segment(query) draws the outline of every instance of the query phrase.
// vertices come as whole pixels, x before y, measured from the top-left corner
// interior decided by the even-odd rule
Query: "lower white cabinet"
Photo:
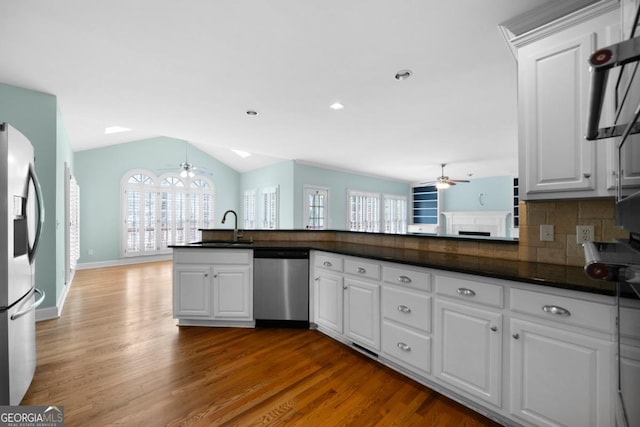
[[[344,333],[347,337],[371,350],[376,352],[380,350],[380,285],[352,279],[346,277],[344,281],[345,287]]]
[[[182,317],[211,319],[213,315],[211,294],[212,288],[211,280],[213,276],[212,268],[210,265],[186,264],[184,265],[174,265],[174,293],[173,297],[174,313],[174,317]]]
[[[338,334],[343,334],[344,293],[342,276],[316,268],[315,271],[313,295],[314,297],[314,320],[317,325],[327,328]]]
[[[173,316],[178,319],[178,325],[217,326],[253,326],[253,263],[251,250],[232,250],[189,248],[174,248]]]
[[[512,317],[510,327],[511,338],[510,343],[510,412],[514,417],[536,426],[552,426],[603,427],[613,425],[611,374],[613,369],[612,354],[612,346],[610,342],[567,330],[523,320]]]
[[[499,407],[501,403],[502,359],[502,315],[494,311],[483,309],[436,298],[434,314],[434,375],[438,380],[450,385],[463,392]]]
[[[220,320],[251,320],[253,317],[252,278],[250,266],[213,266],[213,318]]]

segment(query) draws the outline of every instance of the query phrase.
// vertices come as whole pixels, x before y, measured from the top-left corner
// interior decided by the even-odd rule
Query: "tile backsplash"
[[[615,239],[628,237],[628,233],[615,225],[615,199],[611,198],[601,199],[545,201],[520,201],[519,260],[579,266],[585,263],[583,247],[576,242],[576,225],[594,225],[594,241],[610,241]],[[553,241],[540,241],[540,226],[545,224],[554,225]]]
[[[582,246],[576,243],[576,225],[594,225],[595,241],[609,241],[619,238],[628,238],[628,233],[614,225],[615,203],[613,198],[606,199],[543,201],[520,201],[520,217],[519,242],[506,243],[497,241],[467,240],[422,236],[351,232],[345,231],[265,230],[244,230],[243,239],[250,240],[307,241],[339,242],[437,252],[556,264],[575,266],[583,266],[585,261]],[[230,230],[203,230],[203,240],[229,239],[233,236]],[[540,225],[554,225],[553,241],[540,241]]]

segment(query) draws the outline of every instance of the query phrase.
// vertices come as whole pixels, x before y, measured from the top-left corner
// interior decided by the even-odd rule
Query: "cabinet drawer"
[[[435,276],[435,288],[437,294],[475,303],[502,308],[503,306],[503,286],[454,277],[444,276]]]
[[[572,298],[514,288],[511,292],[511,307],[512,311],[556,321],[560,323],[578,326],[610,333],[614,331],[614,306]]]
[[[343,272],[343,261],[341,257],[323,253],[316,253],[314,257],[315,259],[315,266],[334,271],[339,272]]]
[[[410,368],[414,367],[424,373],[430,373],[431,369],[431,338],[429,337],[384,321],[382,335],[382,349],[384,353],[392,358],[405,364]]]
[[[379,280],[381,276],[380,272],[381,268],[379,264],[372,263],[368,262],[358,259],[351,258],[347,258],[344,262],[344,269],[346,273],[352,274],[361,277],[365,277],[370,279]]]
[[[383,290],[382,309],[384,317],[397,322],[427,332],[431,332],[431,296],[420,293],[415,291],[395,288],[384,285]]]
[[[249,265],[252,261],[252,250],[247,250],[235,249],[231,250],[209,249],[174,249],[173,259],[174,263],[179,264],[187,263],[188,264],[240,264]]]
[[[426,272],[406,268],[402,268],[390,266],[383,266],[382,273],[383,280],[388,283],[403,286],[410,287],[426,291],[431,291],[431,274]]]

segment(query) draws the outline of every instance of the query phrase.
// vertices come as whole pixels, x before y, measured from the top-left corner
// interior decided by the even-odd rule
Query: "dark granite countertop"
[[[441,252],[435,252],[348,243],[315,241],[270,241],[266,240],[233,246],[222,246],[216,243],[196,243],[180,246],[172,246],[172,248],[233,249],[307,249],[320,250],[345,255],[361,257],[410,265],[451,271],[507,280],[606,295],[611,296],[615,295],[615,283],[590,279],[581,267],[499,259]]]

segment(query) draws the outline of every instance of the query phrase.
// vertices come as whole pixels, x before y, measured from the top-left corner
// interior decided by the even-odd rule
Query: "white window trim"
[[[265,187],[260,189],[260,203],[259,207],[260,215],[260,229],[277,229],[279,225],[279,186],[275,186]],[[273,203],[271,211],[271,215],[267,212],[269,209],[268,203]]]
[[[381,221],[382,219],[381,229],[383,233],[398,234],[406,234],[408,226],[408,199],[405,195],[391,194],[387,194],[383,193],[382,198],[381,210],[383,211]],[[397,226],[401,230],[391,231],[387,231],[387,224],[389,220],[386,216],[386,210],[385,206],[387,201],[394,201],[392,202],[400,201],[404,203],[404,217],[399,220],[401,222]],[[396,222],[398,221],[396,218]]]
[[[312,185],[303,185],[303,219],[302,224],[306,229],[323,230],[330,229],[330,217],[329,213],[330,199],[330,192],[328,187],[324,187]],[[326,194],[324,208],[324,225],[320,228],[309,228],[310,217],[309,213],[310,211],[310,207],[308,204],[308,194],[317,192],[321,192]]]
[[[149,170],[143,169],[133,169],[125,173],[121,179],[120,186],[121,197],[120,220],[121,227],[120,234],[120,253],[122,257],[133,257],[155,255],[167,253],[171,253],[171,248],[162,248],[161,229],[160,231],[161,211],[160,194],[168,189],[171,191],[176,191],[168,187],[161,186],[162,181],[170,176],[180,180],[184,183],[185,201],[185,226],[184,231],[187,244],[190,239],[192,225],[191,216],[191,198],[197,194],[210,194],[212,199],[211,204],[211,217],[208,223],[199,223],[194,225],[196,229],[212,227],[215,222],[214,216],[215,208],[215,187],[212,181],[205,177],[198,175],[192,178],[183,178],[176,174],[164,174],[159,177]],[[153,184],[147,185],[139,185],[139,188],[155,192],[155,234],[156,244],[154,250],[144,250],[143,244],[140,251],[129,251],[127,247],[128,231],[126,226],[127,222],[127,190],[133,185],[128,183],[130,176],[141,174],[148,176],[153,182]],[[191,183],[196,180],[203,180],[209,187],[208,191],[197,191],[200,189],[192,189]],[[202,218],[202,211],[199,216]]]
[[[254,187],[254,189],[245,190],[243,194],[243,229],[256,229],[258,222],[258,204],[257,195],[258,191]],[[248,206],[247,201],[250,199],[253,206]]]
[[[381,219],[382,201],[380,193],[357,190],[347,189],[346,208],[347,209],[346,216],[347,229],[350,231],[371,232],[376,233],[380,232],[381,224]],[[376,218],[368,224],[366,223],[359,227],[352,227],[351,214],[351,203],[350,201],[352,197],[365,197],[375,199],[377,200],[377,209],[375,213]]]

